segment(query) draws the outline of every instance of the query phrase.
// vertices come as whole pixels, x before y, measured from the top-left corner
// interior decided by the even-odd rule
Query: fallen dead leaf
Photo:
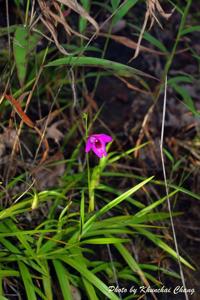
[[[41,165],[33,169],[31,173],[34,179],[35,179],[35,183],[38,190],[43,190],[47,188],[51,188],[58,185],[59,180],[62,175],[64,174],[65,170],[65,162],[61,162],[64,160],[64,156],[61,152],[57,152],[56,154],[50,157]]]
[[[63,133],[58,129],[59,125],[63,124],[64,123],[66,122],[64,120],[60,120],[56,122],[51,125],[52,126],[47,127],[46,134],[46,138],[50,138],[54,140],[58,145],[60,141],[64,136]]]

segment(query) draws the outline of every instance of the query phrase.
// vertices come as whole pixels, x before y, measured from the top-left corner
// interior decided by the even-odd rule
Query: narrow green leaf
[[[188,75],[181,75],[173,77],[168,80],[168,84],[171,85],[179,83],[192,83],[193,81],[193,80],[192,76]]]
[[[6,226],[9,226],[7,227],[11,229],[9,230],[16,232],[16,237],[20,242],[21,244],[24,248],[24,252],[30,257],[31,257],[37,261],[38,266],[41,266],[41,272],[42,274],[42,269],[44,270],[42,265],[41,265],[39,260],[35,252],[30,245],[30,242],[33,242],[33,238],[29,235],[23,235],[21,230],[21,233],[14,223],[11,219],[9,219],[5,221]]]
[[[168,53],[168,51],[164,44],[159,40],[150,34],[149,32],[145,31],[143,37],[143,39],[147,41],[152,44],[152,45],[156,47],[161,51],[165,53]],[[141,31],[141,27],[140,27],[136,25],[131,24],[133,23],[128,23],[128,24],[130,27],[135,29],[136,31],[137,29],[138,35],[139,35]]]
[[[26,266],[23,262],[19,261],[18,264],[21,276],[25,287],[27,298],[29,300],[37,300],[37,298],[35,292],[35,288],[32,280],[31,275],[29,272],[28,268]]]
[[[178,273],[171,270],[166,269],[162,267],[156,266],[158,265],[146,264],[139,264],[141,268],[141,269],[145,269],[149,270],[162,272],[168,276],[171,276],[178,279],[182,278],[180,276],[180,274],[178,274]]]
[[[127,249],[126,247],[121,244],[114,244],[115,248],[117,249],[124,259],[133,272],[139,275],[141,279],[144,283],[147,283],[145,276],[139,265]]]
[[[66,256],[64,257],[60,257],[60,261],[61,260],[76,270],[85,278],[98,289],[106,296],[110,299],[113,300],[119,300],[119,298],[112,292],[110,292],[108,287],[97,277],[83,265],[79,263],[81,262],[79,261],[77,262],[76,260]]]
[[[184,102],[187,107],[192,113],[197,114],[197,111],[195,107],[194,102],[188,91],[185,87],[177,85],[178,84],[173,84],[172,86],[176,92],[180,94],[182,97]]]
[[[64,266],[61,262],[62,261],[57,260],[53,260],[53,264],[56,271],[57,276],[60,286],[60,287],[62,291],[62,295],[64,299],[65,300],[73,300],[73,299],[69,282],[68,277],[66,273],[66,270]]]
[[[173,165],[174,163],[174,158],[172,154],[165,148],[163,148],[163,151],[166,156]]]
[[[9,299],[1,295],[0,298],[0,300],[9,300]]]
[[[82,277],[82,280],[86,289],[88,296],[90,300],[98,300],[98,298],[96,294],[95,290],[93,286],[86,278]]]
[[[136,227],[135,229],[143,235],[147,237],[149,239],[157,246],[158,246],[168,253],[173,257],[177,259],[178,259],[176,251],[175,251],[164,242],[158,237],[154,234],[147,230],[143,228]],[[180,255],[180,261],[188,267],[193,270],[194,270],[193,266],[183,258]]]
[[[111,158],[108,159],[108,163],[111,164],[119,160],[120,159],[125,157],[142,148],[149,144],[149,142],[146,142],[138,146],[132,148],[120,154],[115,155]],[[112,154],[111,152],[110,155],[108,155],[109,158],[111,154]]]
[[[87,24],[87,19],[83,17],[80,15],[79,25],[79,29],[80,33],[82,33],[86,30]],[[81,3],[84,9],[89,13],[90,13],[90,1],[88,0],[81,0]]]
[[[182,30],[181,35],[186,35],[193,32],[200,31],[200,25],[195,25],[197,26],[191,26]]]
[[[93,57],[82,57],[84,56],[77,57],[73,56],[69,56],[69,57],[62,58],[52,61],[45,66],[48,67],[54,67],[68,65],[66,66],[79,67],[90,66],[102,68],[106,69],[121,75],[122,76],[128,77],[136,75],[150,77],[150,78],[154,78],[154,77],[134,68],[131,67],[117,62],[99,58]]]
[[[97,190],[102,190],[107,192],[112,193],[115,195],[119,196],[122,193],[119,191],[115,189],[117,188],[111,188],[113,187],[109,186],[103,184],[99,184],[99,187],[98,185]],[[128,197],[126,200],[133,205],[139,208],[140,208],[140,209],[145,207],[145,205],[139,201],[132,198],[133,197]]]
[[[166,201],[169,197],[170,198],[178,192],[178,190],[174,190],[174,191],[170,193],[170,194],[166,196],[161,199],[160,199],[149,205],[143,209],[139,211],[139,212],[135,214],[135,217],[140,217],[146,214],[148,214],[148,213],[159,205]]]
[[[121,5],[119,9],[117,9],[116,13],[113,18],[113,25],[114,25],[124,17],[129,11],[138,1],[139,0],[126,0],[128,1],[124,1],[123,5]]]
[[[83,232],[85,233],[93,222],[98,218],[107,212],[111,209],[119,204],[134,193],[141,188],[146,184],[152,180],[154,176],[151,177],[141,182],[132,188],[116,198],[103,207],[97,212],[84,224],[83,228]]]
[[[113,238],[97,238],[85,240],[80,243],[83,244],[101,244],[99,245],[104,244],[112,244],[124,242],[128,242],[129,240],[127,239],[117,238],[111,237]]]
[[[40,37],[36,34],[31,34],[29,31],[28,27],[20,26],[18,26],[16,30],[13,42],[13,48],[15,60],[16,63],[18,76],[21,86],[23,86],[25,80],[27,69],[28,60],[28,56],[35,46],[38,41],[38,37]]]
[[[144,179],[142,176],[137,176],[129,173],[121,172],[105,172],[101,175],[103,176],[110,177],[114,176],[117,177],[121,177],[139,179],[141,180]],[[195,199],[200,200],[200,195],[196,193],[192,192],[189,190],[183,187],[179,186],[169,183],[168,182],[168,186],[171,188],[176,189],[181,192],[190,196]],[[152,183],[157,185],[164,186],[165,186],[165,183],[163,181],[153,180],[152,179]]]
[[[116,10],[120,3],[120,0],[111,0],[111,3],[113,10]]]
[[[12,270],[0,270],[0,276],[1,278],[10,277],[10,276],[13,277],[19,277],[20,275],[18,271]]]
[[[42,262],[45,268],[46,272],[47,273],[42,275],[42,280],[45,293],[46,296],[48,300],[53,300],[52,285],[52,280],[49,270],[49,268],[47,260],[43,260]]]

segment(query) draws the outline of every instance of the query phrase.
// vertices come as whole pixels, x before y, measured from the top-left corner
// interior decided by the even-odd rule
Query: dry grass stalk
[[[41,16],[40,18],[45,27],[48,29],[51,34],[56,45],[60,52],[64,54],[65,55],[69,55],[69,54],[62,46],[59,42],[58,40],[57,33],[57,25],[60,24],[62,25],[65,31],[68,36],[75,35],[85,39],[87,39],[87,38],[78,32],[72,29],[72,28],[67,22],[61,9],[59,4],[57,2],[59,2],[64,5],[68,6],[69,9],[74,11],[80,15],[83,18],[87,19],[95,28],[97,32],[99,31],[99,27],[97,23],[85,10],[82,6],[75,1],[65,0],[67,1],[61,0],[56,0],[58,1],[53,0],[46,2],[48,1],[42,0],[38,0],[38,3],[40,7],[41,12]]]
[[[96,30],[97,34],[99,30],[99,27],[97,23],[88,13],[76,0],[56,0],[59,2],[67,6],[71,9],[77,13],[83,18],[88,20],[88,22],[92,24]]]
[[[150,18],[150,24],[149,29],[151,29],[155,22],[162,28],[162,26],[158,18],[157,19],[157,15],[161,15],[163,18],[168,19],[170,18],[173,12],[173,11],[170,13],[165,13],[161,6],[159,2],[159,0],[146,0],[146,6],[147,8],[143,25],[138,39],[137,45],[134,56],[131,58],[129,62],[136,58],[138,56],[140,49],[141,42],[146,28],[147,24]]]
[[[156,15],[157,13],[167,20],[170,18],[173,12],[173,11],[170,13],[165,13],[161,6],[159,2],[159,0],[147,0],[146,4],[147,6],[148,18],[152,19],[151,20],[150,28],[149,28],[150,30],[156,20],[157,24],[158,23],[161,28],[162,28],[162,26],[158,19]]]

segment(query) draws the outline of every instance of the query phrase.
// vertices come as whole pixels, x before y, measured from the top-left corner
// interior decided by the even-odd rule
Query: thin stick
[[[115,282],[116,286],[119,287],[119,281],[118,281],[116,269],[114,264],[113,259],[112,253],[110,247],[109,243],[108,245],[107,243],[107,247],[110,261],[113,273],[113,275]],[[120,292],[120,290],[118,290],[118,295],[120,300],[122,300],[122,296]]]
[[[160,150],[161,158],[163,173],[164,180],[167,198],[167,201],[170,219],[175,247],[178,260],[179,267],[181,279],[184,288],[185,298],[187,300],[189,300],[187,293],[185,281],[185,279],[181,263],[180,258],[179,250],[176,235],[175,228],[172,215],[170,199],[169,198],[169,192],[167,180],[165,165],[164,158],[163,146],[164,134],[165,121],[166,111],[167,91],[167,76],[165,77],[164,94],[163,108],[162,121],[161,133],[160,144]]]
[[[77,99],[76,86],[76,82],[74,72],[72,68],[71,68],[68,73],[69,78],[70,76],[71,85],[73,96],[73,107],[76,107],[77,103]]]
[[[11,54],[11,40],[9,28],[10,26],[9,11],[9,9],[8,0],[6,0],[6,17],[7,27],[8,43],[9,59],[10,62]]]

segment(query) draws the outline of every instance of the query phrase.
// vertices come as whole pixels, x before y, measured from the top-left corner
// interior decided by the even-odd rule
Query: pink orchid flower
[[[102,156],[107,156],[106,147],[106,143],[108,143],[112,141],[113,140],[111,136],[104,134],[94,134],[90,136],[89,136],[87,140],[86,145],[85,151],[86,153],[90,151],[92,149],[93,152],[100,158],[104,157]]]

